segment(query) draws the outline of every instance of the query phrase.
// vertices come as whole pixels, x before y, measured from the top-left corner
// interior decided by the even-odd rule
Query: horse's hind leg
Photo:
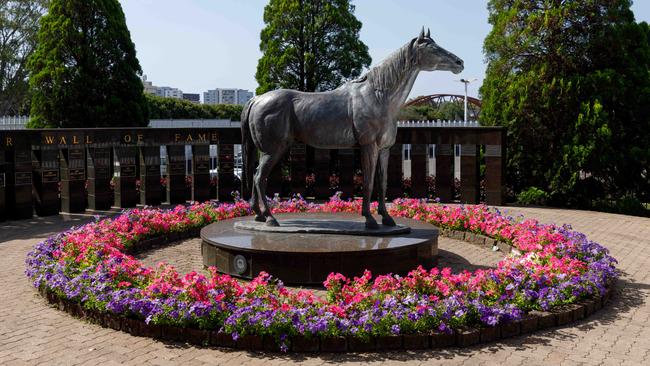
[[[287,147],[277,148],[277,150],[271,154],[264,152],[261,158],[255,177],[255,185],[258,195],[262,202],[262,207],[261,212],[262,216],[266,218],[266,225],[271,226],[279,226],[277,220],[273,217],[268,205],[266,194],[267,179],[274,167],[282,157]]]
[[[265,222],[266,218],[263,215],[260,208],[260,203],[258,191],[256,188],[256,181],[255,177],[257,177],[257,172],[254,176],[252,186],[250,205],[256,215],[255,217],[255,221],[261,222]],[[256,170],[259,171],[259,169]]]

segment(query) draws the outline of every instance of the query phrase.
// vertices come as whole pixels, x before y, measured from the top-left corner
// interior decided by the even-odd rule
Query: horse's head
[[[424,71],[432,71],[436,70],[451,71],[456,74],[460,73],[464,69],[463,60],[436,44],[430,36],[430,32],[428,29],[425,36],[424,28],[422,28],[420,35],[411,42],[412,48],[417,66]]]

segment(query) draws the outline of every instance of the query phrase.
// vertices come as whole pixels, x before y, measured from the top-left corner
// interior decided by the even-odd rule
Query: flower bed
[[[616,277],[615,261],[604,248],[567,226],[544,225],[532,220],[517,220],[485,206],[450,206],[400,199],[393,202],[391,214],[426,221],[440,227],[442,234],[491,247],[495,245],[510,253],[493,269],[454,273],[447,268],[426,270],[417,267],[405,277],[389,274],[374,276],[368,272],[358,278],[351,279],[333,272],[325,282],[327,296],[322,298],[307,290],[291,290],[268,274],[262,273],[251,282],[242,283],[211,268],[209,277],[194,271],[181,276],[171,265],[160,263],[155,268],[146,267],[130,255],[136,251],[198,234],[203,226],[216,221],[251,214],[246,202],[217,205],[208,203],[170,209],[132,209],[112,219],[107,218],[68,230],[39,243],[28,255],[26,273],[43,295],[62,309],[113,328],[140,335],[205,344],[253,349],[308,351],[330,351],[441,347],[452,345],[465,346],[562,324],[584,317],[601,307],[609,286]],[[360,201],[343,201],[335,197],[327,203],[316,205],[300,199],[274,202],[274,212],[359,212]]]

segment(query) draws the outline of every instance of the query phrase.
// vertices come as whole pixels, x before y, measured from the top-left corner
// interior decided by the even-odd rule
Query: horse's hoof
[[[382,217],[382,224],[385,226],[396,226],[396,224],[392,217],[388,216],[384,216],[386,217]]]
[[[371,218],[367,218],[365,224],[366,229],[379,229],[379,225],[377,223],[374,219],[375,218],[369,217]]]
[[[276,219],[273,217],[268,217],[266,220],[266,226],[277,227],[279,227],[280,226]]]
[[[254,220],[257,222],[266,222],[266,218],[265,217],[261,215],[257,215]]]

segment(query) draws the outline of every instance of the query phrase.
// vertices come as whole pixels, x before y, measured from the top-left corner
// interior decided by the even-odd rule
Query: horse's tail
[[[250,111],[253,105],[254,99],[253,98],[247,102],[242,111],[241,120],[242,148],[243,169],[242,176],[242,185],[244,189],[243,196],[246,199],[250,198],[252,193],[252,189],[255,189],[253,183],[253,179],[255,164],[256,147],[253,142],[248,119]]]

